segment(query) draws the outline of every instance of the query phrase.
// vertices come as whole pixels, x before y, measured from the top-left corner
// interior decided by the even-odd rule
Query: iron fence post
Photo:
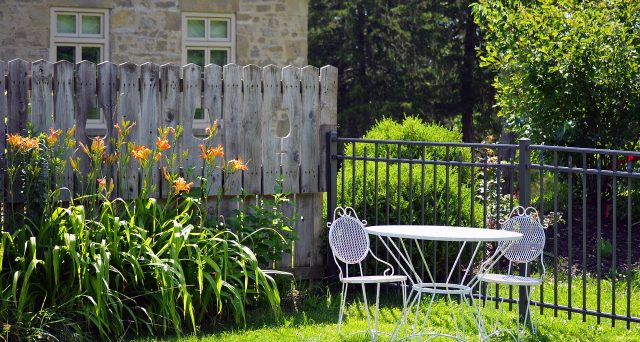
[[[327,221],[331,221],[333,217],[333,213],[337,204],[337,132],[333,130],[326,133],[326,166],[325,164],[326,169],[327,199]],[[328,277],[337,277],[338,274],[336,266],[334,262],[332,252],[327,243],[325,265],[325,275]]]
[[[519,205],[526,208],[526,207],[530,206],[530,183],[531,179],[529,170],[531,165],[530,154],[530,139],[526,138],[519,139],[519,171],[518,169],[519,177]],[[523,324],[526,324],[525,317],[531,314],[527,312],[529,306],[525,301],[527,298],[527,286],[519,286],[519,317]],[[525,264],[520,264],[519,271],[520,276],[527,276],[526,271]]]

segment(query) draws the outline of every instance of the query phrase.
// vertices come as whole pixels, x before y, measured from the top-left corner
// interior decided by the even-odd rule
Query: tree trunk
[[[463,61],[460,72],[460,88],[461,106],[462,120],[463,142],[473,142],[473,112],[475,101],[474,91],[473,87],[474,81],[474,77],[473,73],[476,62],[475,50],[477,30],[470,8],[467,8],[466,19],[464,42],[464,48]]]

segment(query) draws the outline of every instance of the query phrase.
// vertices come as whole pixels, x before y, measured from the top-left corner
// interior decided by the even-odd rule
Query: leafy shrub
[[[494,83],[499,114],[507,119],[509,126],[522,136],[529,137],[536,143],[619,149],[632,148],[638,141],[640,110],[640,61],[637,50],[640,34],[640,2],[623,0],[599,1],[557,1],[551,0],[529,1],[501,1],[481,0],[473,5],[474,16],[485,37],[481,65],[497,71]]]
[[[347,158],[338,174],[338,190],[344,189],[344,193],[338,193],[338,204],[342,203],[343,195],[345,205],[355,204],[356,211],[365,218],[364,204],[366,198],[366,219],[372,224],[376,222],[388,222],[402,224],[418,224],[423,222],[422,215],[424,211],[424,223],[455,224],[470,225],[479,223],[480,216],[474,214],[474,222],[471,221],[471,204],[473,193],[469,186],[471,175],[469,168],[439,165],[422,165],[418,163],[423,159],[427,161],[470,161],[470,150],[458,147],[432,146],[426,147],[407,145],[385,144],[378,147],[377,158],[394,158],[411,159],[416,163],[403,162],[367,161],[365,174],[365,163],[361,161],[352,162],[349,157],[355,155],[376,158],[375,144],[367,143],[359,143],[354,146],[350,144],[346,145],[344,154]],[[442,142],[461,142],[461,133],[447,129],[436,124],[427,124],[415,117],[407,117],[401,124],[390,119],[384,119],[377,123],[363,138],[367,139]]]

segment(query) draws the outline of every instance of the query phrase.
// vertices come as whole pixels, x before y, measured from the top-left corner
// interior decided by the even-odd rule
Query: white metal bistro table
[[[472,274],[473,263],[480,248],[487,242],[515,242],[522,238],[522,234],[503,230],[449,226],[413,225],[383,225],[365,227],[369,234],[378,236],[390,255],[407,276],[411,285],[411,292],[407,300],[408,304],[392,335],[392,339],[396,338],[401,326],[406,323],[409,313],[415,305],[415,315],[410,336],[412,340],[416,338],[442,336],[462,340],[451,296],[460,296],[461,307],[465,310],[469,309],[472,318],[477,323],[480,339],[486,334],[480,314],[472,295],[472,290],[479,283],[478,274]],[[446,281],[436,282],[427,262],[420,241],[431,241],[460,242],[461,246],[453,263],[447,273]],[[436,295],[445,295],[449,304],[456,329],[456,335],[424,330],[427,326],[430,311]],[[453,273],[463,262],[463,252],[467,244],[475,244],[472,255],[468,258],[464,274],[461,279],[452,280]],[[483,267],[477,268],[489,270],[498,260],[503,251],[509,247],[510,243],[498,244],[494,253],[487,259],[483,261]],[[431,299],[422,323],[418,328],[420,300],[423,294],[430,294]],[[425,282],[415,267],[412,255],[411,240],[415,244],[417,252],[420,258],[418,266],[423,266],[428,278]],[[463,332],[465,324],[461,324]]]

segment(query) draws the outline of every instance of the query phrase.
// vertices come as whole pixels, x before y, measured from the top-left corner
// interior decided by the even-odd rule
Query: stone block
[[[181,16],[179,12],[168,11],[164,11],[164,23],[165,27],[164,28],[165,30],[176,31],[180,31],[181,29]]]
[[[120,9],[116,11],[114,10],[111,16],[111,30],[126,27],[130,27],[135,19],[137,13],[132,9]]]

